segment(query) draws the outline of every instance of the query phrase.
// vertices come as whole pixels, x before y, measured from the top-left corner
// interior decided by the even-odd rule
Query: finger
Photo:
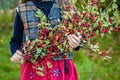
[[[80,41],[79,37],[73,34],[74,35],[70,35],[77,41],[78,41],[79,44],[80,42]]]
[[[71,40],[72,44],[78,45],[79,44],[78,40],[77,42],[75,38],[74,40],[74,38],[71,34],[70,38],[70,42]]]
[[[11,59],[10,57],[11,62],[16,63],[16,59],[12,57]]]
[[[73,48],[75,46],[72,45],[70,41],[68,41],[69,46]]]
[[[20,55],[16,55],[16,58],[19,60],[23,59],[22,58],[22,56]]]
[[[13,58],[15,63],[17,63],[19,60],[15,55]]]
[[[14,60],[12,56],[10,59],[11,62],[14,62]]]
[[[19,63],[20,60],[15,56],[12,57],[12,62],[17,63]]]
[[[77,47],[79,44],[74,44],[73,42],[69,41],[70,46],[73,48]]]
[[[22,55],[22,51],[21,53],[18,49],[16,52],[16,54],[21,55]]]

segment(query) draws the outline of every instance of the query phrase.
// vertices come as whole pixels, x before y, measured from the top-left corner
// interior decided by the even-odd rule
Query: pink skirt
[[[21,75],[20,80],[78,80],[78,75],[76,69],[72,60],[68,60],[67,62],[68,70],[70,72],[66,73],[64,67],[64,60],[58,60],[56,61],[52,60],[51,62],[53,65],[53,67],[51,71],[52,75],[50,77],[50,74],[42,76],[39,76],[36,72],[32,67],[32,63],[28,62],[24,62],[21,66]],[[50,70],[45,70],[48,71]]]

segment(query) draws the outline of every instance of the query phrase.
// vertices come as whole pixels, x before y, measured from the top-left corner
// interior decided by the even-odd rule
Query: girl
[[[11,56],[10,60],[15,63],[19,63],[22,58],[22,54],[23,54],[20,50],[20,49],[22,42],[26,42],[26,37],[28,37],[31,41],[35,39],[36,39],[38,27],[36,26],[38,25],[40,20],[39,18],[35,16],[37,9],[41,9],[46,16],[47,20],[51,23],[52,27],[54,28],[57,23],[57,20],[60,19],[60,11],[62,7],[60,6],[65,5],[70,5],[67,0],[21,0],[21,4],[16,8],[16,16],[14,24],[14,28],[13,37],[11,38],[10,45],[10,49],[12,54],[12,58]],[[50,75],[40,76],[38,76],[34,69],[32,67],[32,63],[30,62],[24,62],[21,66],[21,73],[20,80],[78,80],[78,76],[73,62],[71,59],[67,60],[54,60],[54,58],[51,62],[53,66],[52,72],[52,76],[51,77],[47,77]],[[74,34],[68,36],[68,42],[70,46],[70,47],[74,48],[78,48],[80,42],[80,38],[82,37],[75,36]],[[74,7],[73,7],[74,9],[76,8]],[[71,54],[70,55],[71,57]],[[47,72],[47,69],[46,70]]]

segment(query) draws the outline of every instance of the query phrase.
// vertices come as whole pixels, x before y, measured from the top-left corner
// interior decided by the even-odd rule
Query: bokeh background
[[[109,35],[105,36],[102,38],[99,36],[93,40],[99,42],[101,46],[101,49],[105,50],[109,49],[111,50],[109,54],[112,58],[110,61],[106,60],[102,60],[104,59],[99,56],[95,53],[90,51],[88,48],[84,47],[83,48],[79,50],[79,54],[78,55],[74,54],[74,59],[73,59],[75,63],[79,76],[79,80],[120,80],[120,32],[117,33],[113,32],[112,35]],[[11,52],[10,54],[9,46],[9,42],[12,36],[13,31],[13,27],[15,15],[15,7],[19,4],[19,0],[0,0],[0,80],[19,80],[20,74],[19,70],[20,66],[20,64],[15,64],[10,62]],[[81,4],[84,4],[84,2],[82,2],[86,0],[78,0],[77,4],[76,4],[79,10],[83,10],[81,8]],[[107,0],[101,5],[106,6],[113,0],[111,0]],[[118,0],[117,1],[119,11],[120,9],[120,1]],[[75,51],[74,53],[76,53]]]

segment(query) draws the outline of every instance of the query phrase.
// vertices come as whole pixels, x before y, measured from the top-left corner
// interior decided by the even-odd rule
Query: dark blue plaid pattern
[[[19,13],[23,22],[24,27],[24,31],[23,40],[25,43],[26,39],[33,40],[35,39],[37,35],[38,25],[40,21],[40,18],[39,18],[35,16],[37,9],[37,8],[32,1],[28,1],[28,2],[21,4],[18,8],[17,6],[17,10]],[[50,13],[48,17],[48,22],[51,23],[52,27],[54,28],[56,24],[58,24],[59,19],[60,21],[60,9],[59,4],[55,2],[53,5],[53,6],[50,11]]]

